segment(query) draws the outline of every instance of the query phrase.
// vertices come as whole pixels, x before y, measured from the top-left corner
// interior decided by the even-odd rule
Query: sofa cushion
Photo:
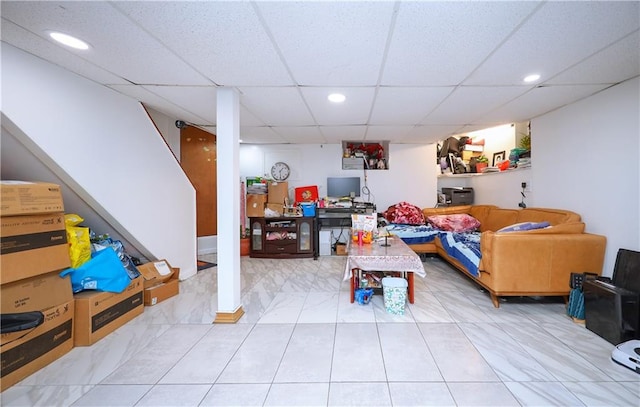
[[[469,214],[448,214],[446,215],[433,215],[428,217],[427,221],[436,228],[440,230],[462,233],[478,230],[480,222]]]
[[[546,228],[529,231],[525,233],[532,234],[580,234],[584,233],[585,228],[585,224],[582,222],[571,222],[560,224]]]
[[[524,222],[518,223],[502,228],[497,231],[498,233],[503,232],[517,232],[528,231],[538,229],[546,228],[550,226],[549,222]]]
[[[518,219],[518,215],[521,210],[511,209],[494,208],[490,209],[488,215],[483,221],[481,231],[496,231],[504,227],[520,222]]]
[[[518,215],[517,222],[538,222],[547,221],[552,225],[556,225],[571,222],[579,222],[581,219],[580,215],[571,211],[545,208],[527,208],[519,211]]]

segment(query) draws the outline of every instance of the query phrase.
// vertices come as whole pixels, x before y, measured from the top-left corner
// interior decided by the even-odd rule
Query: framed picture
[[[496,167],[495,166],[505,159],[505,151],[501,151],[493,154],[493,159],[492,166]]]

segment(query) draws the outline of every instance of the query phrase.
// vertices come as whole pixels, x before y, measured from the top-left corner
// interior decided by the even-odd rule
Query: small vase
[[[476,163],[476,173],[482,173],[482,170],[487,167],[488,167],[488,164],[486,163]]]
[[[240,255],[243,256],[248,256],[250,253],[250,239],[251,238],[247,237],[245,238],[241,238],[240,241]]]

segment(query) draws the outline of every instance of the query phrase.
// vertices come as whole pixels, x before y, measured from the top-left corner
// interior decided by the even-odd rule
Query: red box
[[[309,186],[299,187],[295,188],[295,203],[297,204],[303,202],[313,202],[317,201],[319,197],[318,190],[318,186],[312,185],[314,186]]]

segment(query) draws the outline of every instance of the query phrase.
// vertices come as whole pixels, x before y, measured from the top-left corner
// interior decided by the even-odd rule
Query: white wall
[[[148,107],[145,107],[146,110],[153,122],[171,150],[177,161],[180,162],[180,130],[175,125],[176,120],[158,111]]]
[[[640,169],[639,162],[640,140],[640,79],[636,78],[534,120],[531,124],[532,142],[532,174],[533,188],[537,193],[536,203],[541,206],[565,208],[581,214],[588,232],[605,235],[608,239],[604,275],[611,275],[618,249],[623,248],[640,251],[640,187]]]
[[[365,170],[342,170],[342,150],[340,144],[270,145],[253,145],[241,144],[240,149],[240,173],[242,177],[264,176],[268,173],[274,161],[285,161],[290,165],[293,175],[287,180],[292,200],[295,187],[317,185],[321,197],[326,196],[326,178],[336,176],[359,176],[364,187]],[[389,148],[389,170],[372,170],[366,171],[367,185],[371,193],[370,201],[375,203],[379,212],[386,210],[391,205],[404,200],[420,207],[435,206],[437,184],[435,160],[436,152],[436,145],[391,144]],[[360,200],[367,201],[366,196],[361,196]]]
[[[196,273],[195,192],[168,147],[139,103],[105,87],[96,84],[8,45],[2,44],[2,113],[7,123],[3,122],[3,133],[8,132],[36,156],[63,182],[62,189],[78,195],[94,211],[152,260],[166,258],[173,266],[181,268],[181,277],[185,278]],[[28,180],[34,180],[31,173],[12,174]]]

